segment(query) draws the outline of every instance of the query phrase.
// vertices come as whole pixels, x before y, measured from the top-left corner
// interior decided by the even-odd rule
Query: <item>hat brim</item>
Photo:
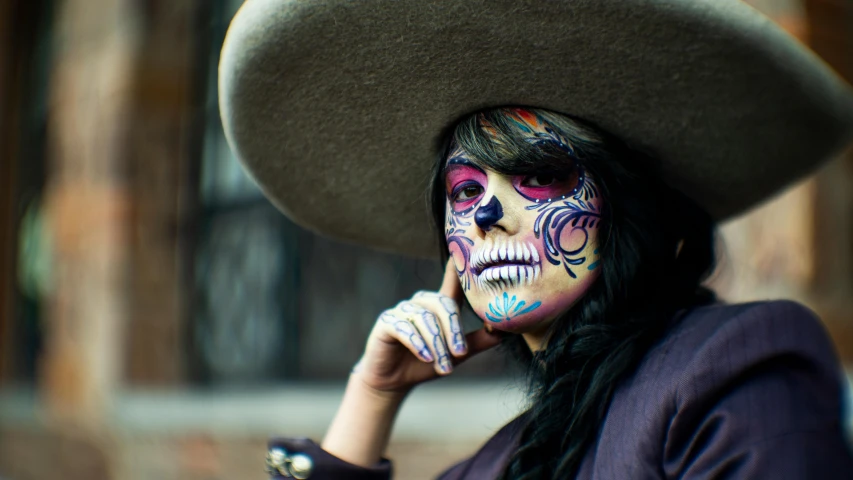
[[[455,120],[482,108],[509,105],[540,107],[581,117],[659,158],[666,181],[699,203],[719,221],[741,212],[807,173],[849,143],[853,129],[853,95],[848,85],[806,48],[752,8],[736,0],[677,0],[471,1],[378,0],[368,1],[248,0],[232,22],[222,53],[219,76],[221,116],[232,149],[272,202],[297,223],[326,236],[414,256],[433,256],[439,253],[425,200],[439,135]]]

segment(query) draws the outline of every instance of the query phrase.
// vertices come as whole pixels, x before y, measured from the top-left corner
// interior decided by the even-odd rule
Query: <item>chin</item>
[[[514,334],[525,334],[541,332],[548,328],[555,318],[547,318],[530,315],[529,318],[522,318],[517,321],[496,323],[489,320],[484,320],[484,325],[490,325],[493,329]]]
[[[514,288],[498,288],[486,289],[469,296],[469,302],[477,315],[488,325],[498,330],[519,334],[539,332],[546,328],[557,318],[572,308],[582,296],[594,279],[589,278],[579,284],[575,284],[562,289],[548,291],[542,286],[550,284],[544,281],[542,285],[521,286]]]
[[[537,298],[536,292],[526,289],[510,289],[502,290],[497,293],[479,293],[472,303],[469,297],[469,302],[477,315],[487,324],[499,330],[515,333],[524,333],[539,330],[559,316],[566,309],[561,305],[550,302],[545,303]]]

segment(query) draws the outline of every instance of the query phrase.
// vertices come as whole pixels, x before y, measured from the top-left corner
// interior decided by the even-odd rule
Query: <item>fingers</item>
[[[430,311],[410,301],[399,304],[395,309],[384,312],[379,319],[390,335],[403,345],[413,354],[425,363],[433,363],[433,367],[437,374],[444,375],[452,373],[454,364],[459,364],[471,357],[496,346],[501,343],[502,334],[497,331],[489,332],[484,328],[462,336],[466,346],[465,353],[454,355],[455,359],[451,360],[437,317]],[[426,294],[439,295],[432,292],[422,292]]]
[[[433,362],[435,359],[432,353],[426,344],[420,332],[408,319],[399,317],[395,315],[390,311],[386,311],[380,315],[379,320],[385,327],[387,332],[394,338],[407,348],[417,357],[423,361],[429,363]]]
[[[467,344],[461,324],[459,313],[459,305],[463,297],[463,293],[453,259],[449,259],[445,269],[442,284],[438,292],[419,291],[411,301],[432,312],[437,316],[448,345],[452,354],[457,357],[464,355],[467,351]]]
[[[454,369],[449,355],[448,348],[443,335],[442,329],[435,314],[431,311],[412,301],[406,301],[400,303],[397,308],[420,332],[427,346],[435,357],[435,368],[437,373],[442,374],[448,374]]]
[[[460,320],[459,309],[457,303],[451,298],[439,293],[424,291],[417,292],[411,301],[432,312],[437,316],[445,338],[450,351],[453,356],[459,357],[467,353],[467,344]]]
[[[454,365],[500,343],[501,335],[496,332],[492,333],[482,329],[465,335],[461,323],[459,308],[463,293],[455,265],[451,258],[446,266],[441,286],[438,292],[420,291],[411,300],[402,302],[393,309],[380,314],[380,322],[385,325],[385,330],[423,362],[434,364],[435,371],[440,375],[451,373]]]

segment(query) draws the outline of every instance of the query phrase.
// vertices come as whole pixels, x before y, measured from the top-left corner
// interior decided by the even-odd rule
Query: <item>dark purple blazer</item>
[[[699,308],[675,321],[664,337],[644,356],[635,373],[621,384],[615,392],[596,441],[585,455],[577,479],[679,479],[853,479],[853,457],[844,431],[842,410],[845,381],[832,345],[820,321],[806,308],[794,302],[777,301],[736,305],[717,305]],[[497,478],[515,448],[526,417],[522,414],[495,434],[476,454],[439,475],[442,480],[484,480]],[[309,479],[387,479],[392,477],[391,463],[385,459],[373,468],[356,467],[332,456],[308,439],[273,439],[270,446],[308,455],[315,463]]]

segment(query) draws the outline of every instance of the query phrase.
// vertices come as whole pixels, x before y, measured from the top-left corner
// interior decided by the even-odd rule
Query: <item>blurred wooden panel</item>
[[[25,117],[25,110],[35,93],[28,82],[38,60],[35,51],[41,32],[39,24],[45,9],[44,2],[29,2],[21,0],[0,2],[0,383],[21,379],[19,356],[22,348],[19,339],[21,329],[17,322],[20,317],[16,311],[17,291],[16,287],[18,224],[20,215],[19,200],[21,173],[22,166],[30,166],[27,158],[22,158],[24,150],[35,150],[26,146],[25,127],[22,121]]]
[[[45,191],[46,218],[53,245],[54,287],[46,301],[44,320],[46,329],[45,352],[42,358],[40,382],[42,397],[48,415],[97,424],[108,410],[121,378],[124,334],[128,315],[128,227],[132,204],[126,180],[126,152],[124,148],[130,125],[135,62],[138,57],[139,28],[135,3],[116,0],[68,0],[58,3],[52,34],[54,50],[51,72],[48,132],[50,180]]]
[[[824,320],[832,335],[841,356],[847,362],[853,365],[853,149],[818,173],[816,178],[815,199],[815,215],[813,232],[815,247],[815,279],[811,293],[815,300],[815,308]],[[804,0],[808,27],[808,42],[813,49],[848,82],[853,82],[853,0]]]
[[[801,0],[745,0],[746,3],[754,7],[755,9],[768,16],[790,33],[798,38],[803,39],[807,32],[807,23],[805,18],[803,5]]]
[[[13,126],[14,110],[10,104],[15,97],[12,87],[13,54],[12,49],[13,32],[11,26],[13,15],[12,2],[0,2],[0,386],[11,376],[10,368],[12,344],[11,340],[12,330],[12,289],[14,249],[14,224],[13,219],[14,175]]]
[[[192,251],[183,237],[196,214],[195,205],[198,161],[204,117],[202,106],[206,71],[202,71],[209,50],[206,26],[201,19],[207,8],[199,0],[151,0],[138,11],[141,28],[134,71],[134,83],[130,98],[132,114],[128,119],[129,133],[126,139],[124,164],[133,207],[129,223],[131,234],[128,239],[129,266],[128,317],[125,355],[124,380],[133,386],[156,386],[179,385],[186,380],[188,306],[191,296],[186,276]]]
[[[853,1],[847,0],[804,0],[805,10],[808,23],[808,41],[811,47],[829,64],[845,78],[849,81],[853,81],[853,35]]]

